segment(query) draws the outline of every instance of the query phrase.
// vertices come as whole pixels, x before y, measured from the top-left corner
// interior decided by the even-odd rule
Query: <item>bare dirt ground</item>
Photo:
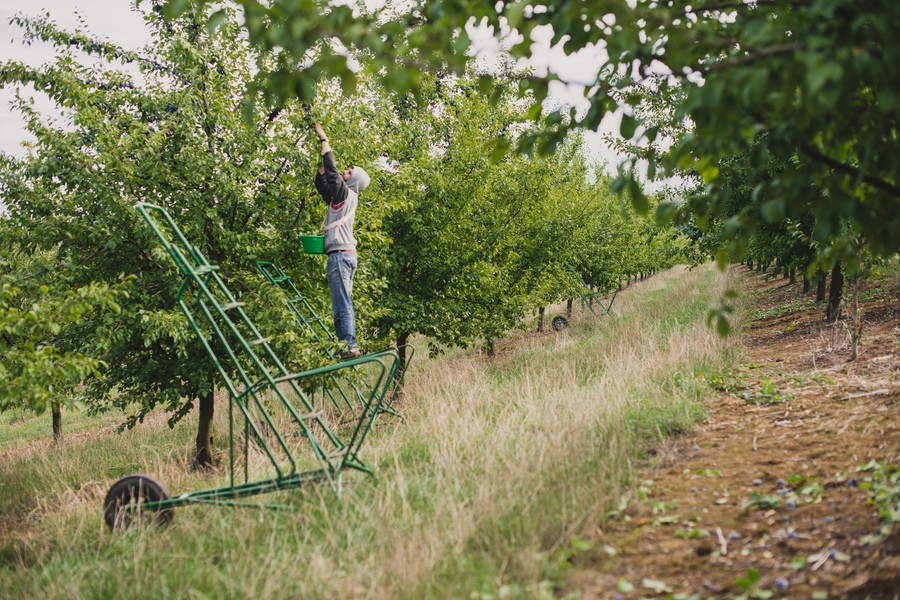
[[[850,363],[848,325],[828,326],[823,323],[824,309],[782,278],[767,280],[740,267],[754,318],[739,341],[747,348],[747,360],[736,372],[710,375],[710,383],[722,393],[707,403],[708,419],[691,434],[654,450],[627,502],[595,529],[592,548],[576,556],[561,596],[576,591],[583,599],[656,597],[735,598],[900,598],[900,524],[875,541],[885,521],[878,516],[875,494],[894,499],[889,505],[896,507],[900,493],[900,476],[876,470],[871,461],[896,466],[900,464],[900,294],[896,281],[863,286],[863,335],[858,359]]]

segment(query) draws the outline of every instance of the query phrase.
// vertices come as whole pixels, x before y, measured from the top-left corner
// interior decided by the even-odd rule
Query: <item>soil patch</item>
[[[830,326],[823,323],[824,306],[816,306],[800,286],[742,270],[753,318],[743,337],[749,360],[734,372],[709,374],[709,383],[722,394],[707,403],[708,419],[690,435],[658,447],[628,498],[592,535],[593,548],[575,557],[561,596],[576,591],[581,598],[691,597],[796,598],[900,598],[900,526],[885,535],[873,497],[876,492],[893,496],[895,509],[900,487],[900,477],[891,484],[883,467],[900,465],[900,292],[896,281],[866,285],[862,292],[863,336],[858,359],[849,363],[849,333],[845,322]]]

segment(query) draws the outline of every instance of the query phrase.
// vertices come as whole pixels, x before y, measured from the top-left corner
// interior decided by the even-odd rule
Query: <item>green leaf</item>
[[[577,536],[573,536],[571,543],[571,548],[574,553],[581,553],[591,549],[593,547],[593,543],[589,540],[584,539]]]
[[[646,578],[642,580],[642,586],[655,592],[656,593],[667,593],[672,590],[663,582],[655,579]]]
[[[701,173],[701,177],[704,183],[710,183],[717,179],[719,175],[719,168],[711,164],[702,169]]]
[[[785,205],[784,201],[780,199],[776,199],[764,203],[761,208],[765,220],[770,223],[775,223],[785,219]]]
[[[210,34],[215,34],[225,23],[228,15],[224,9],[220,9],[211,14],[207,23],[207,29]]]
[[[188,8],[188,0],[170,0],[164,4],[164,9],[167,15],[171,17],[176,17],[180,16],[186,12]]]
[[[495,164],[501,162],[506,156],[511,148],[511,144],[505,137],[494,141],[490,156],[491,162]]]
[[[505,7],[504,13],[507,19],[509,27],[513,29],[518,27],[522,20],[526,6],[528,6],[528,2],[522,0],[518,0],[520,1],[508,3]]]
[[[662,202],[657,206],[656,215],[656,223],[660,226],[665,226],[671,223],[676,215],[681,204],[676,202]]]
[[[746,573],[743,577],[739,577],[735,579],[736,585],[743,591],[748,592],[759,580],[759,571],[754,567],[749,567]]]
[[[620,134],[624,139],[629,140],[633,137],[638,126],[639,121],[630,115],[623,113],[620,125]]]
[[[717,332],[720,337],[727,337],[730,333],[730,324],[727,318],[723,315],[719,315],[716,322]]]
[[[630,176],[622,175],[615,178],[610,184],[610,190],[615,193],[619,194],[623,192],[630,180]]]

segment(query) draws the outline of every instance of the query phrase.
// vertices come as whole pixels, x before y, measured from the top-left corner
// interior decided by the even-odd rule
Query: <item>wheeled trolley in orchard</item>
[[[135,206],[176,265],[183,279],[177,293],[177,302],[219,373],[229,396],[229,473],[227,483],[219,487],[170,495],[162,484],[146,474],[129,475],[112,484],[104,503],[104,520],[111,529],[121,529],[138,520],[168,523],[176,507],[187,504],[210,504],[240,506],[265,506],[243,501],[250,496],[295,488],[311,482],[326,482],[340,497],[345,469],[373,473],[358,455],[386,394],[391,389],[401,361],[395,348],[298,373],[290,372],[244,310],[244,305],[229,291],[218,272],[186,238],[164,208],[141,202]],[[357,392],[355,413],[348,419],[348,406],[339,411],[332,403],[314,402],[313,391],[345,377],[351,379]]]
[[[619,290],[618,286],[601,292],[592,290],[586,283],[579,273],[568,263],[564,263],[568,270],[572,272],[580,284],[579,293],[582,310],[587,307],[591,312],[595,316],[609,315],[613,303]],[[552,328],[556,331],[560,331],[568,325],[568,320],[566,316],[560,315],[556,315],[551,321]]]
[[[336,357],[328,345],[336,343],[336,338],[316,312],[306,297],[302,295],[289,276],[273,263],[266,261],[259,261],[255,264],[267,281],[280,290],[285,303],[292,313],[299,329],[311,337],[317,348],[321,348],[327,357],[333,361]],[[346,372],[330,374],[323,382],[320,389],[322,397],[339,411],[351,410],[351,414],[366,402],[366,395],[356,384],[353,378],[345,377]],[[408,344],[368,354],[370,356],[377,356],[383,353],[399,352],[404,359],[390,382],[381,392],[377,410],[397,416],[401,416],[392,405],[402,385],[408,366],[414,355],[414,348]]]

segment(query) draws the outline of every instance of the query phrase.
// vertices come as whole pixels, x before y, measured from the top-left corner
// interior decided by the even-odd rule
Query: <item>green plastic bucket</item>
[[[318,235],[301,235],[300,238],[304,252],[308,254],[324,254],[324,236]]]

